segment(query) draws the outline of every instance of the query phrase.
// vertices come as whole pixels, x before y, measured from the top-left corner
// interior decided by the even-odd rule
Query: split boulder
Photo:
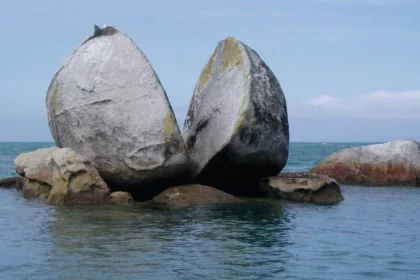
[[[153,187],[158,194],[160,184],[184,179],[189,174],[189,165],[184,143],[172,109],[164,89],[158,77],[144,54],[130,38],[113,27],[96,28],[95,34],[82,43],[64,63],[53,78],[48,90],[46,101],[48,109],[49,126],[58,147],[67,147],[84,156],[93,163],[103,179],[114,189],[122,189],[140,193],[153,192]]]
[[[285,98],[277,78],[256,52],[242,42],[229,37],[221,41],[203,69],[196,85],[184,126],[183,135],[190,157],[193,163],[193,172],[199,183],[214,186],[230,192],[245,193],[256,190],[259,178],[276,175],[285,167],[288,156],[289,137],[288,118]]]

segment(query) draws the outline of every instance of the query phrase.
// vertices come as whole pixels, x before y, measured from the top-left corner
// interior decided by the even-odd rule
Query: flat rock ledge
[[[211,187],[195,184],[191,184],[193,185],[178,186],[170,188],[164,191],[155,197],[153,198],[153,202],[166,205],[172,207],[177,207],[177,208],[207,205],[234,203],[242,202],[245,201],[241,199],[219,190]]]
[[[6,178],[0,178],[0,188],[7,188],[20,190],[22,189],[25,182],[25,179],[22,177],[8,177]]]
[[[282,173],[277,176],[264,179],[261,180],[259,186],[262,193],[269,197],[289,200],[297,202],[306,202],[318,204],[335,204],[340,202],[344,199],[341,192],[339,185],[335,180],[327,176],[314,174],[303,172],[291,172],[289,173]]]

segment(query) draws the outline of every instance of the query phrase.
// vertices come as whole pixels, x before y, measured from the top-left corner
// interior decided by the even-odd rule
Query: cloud
[[[305,100],[303,102],[308,105],[311,106],[319,107],[320,106],[336,106],[339,102],[340,100],[336,98],[326,95],[322,95],[320,96]]]
[[[398,120],[420,119],[420,90],[400,92],[391,92],[379,90],[374,92],[354,97],[343,98],[339,98],[328,95],[323,95],[304,100],[292,100],[288,103],[290,117],[299,118],[311,118],[336,117],[374,119],[393,120],[400,119]]]

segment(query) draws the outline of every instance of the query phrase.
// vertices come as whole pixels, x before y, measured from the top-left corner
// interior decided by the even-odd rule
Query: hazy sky
[[[115,1],[0,0],[0,80],[1,84],[0,141],[48,141],[52,139],[48,128],[45,103],[46,90],[53,75],[65,58],[88,36],[92,34],[93,24],[114,25],[133,39],[145,53],[163,83],[181,126],[198,76],[220,39],[229,36],[236,37],[257,51],[277,76],[284,91],[288,105],[291,141],[384,141],[402,138],[420,139],[420,0],[183,0]]]

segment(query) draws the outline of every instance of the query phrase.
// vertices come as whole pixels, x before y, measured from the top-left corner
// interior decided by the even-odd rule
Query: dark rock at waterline
[[[241,42],[232,38],[226,38],[220,42],[203,70],[196,85],[184,126],[183,135],[190,157],[193,163],[193,172],[199,183],[214,186],[230,192],[243,194],[255,192],[260,178],[278,174],[284,167],[288,157],[289,135],[288,118],[285,98],[279,83],[273,73],[256,52]]]
[[[232,203],[243,202],[243,200],[224,192],[211,187],[200,185],[190,185],[173,187],[166,190],[161,193],[152,199],[154,202],[165,205],[175,207],[185,207],[205,205]]]
[[[53,78],[48,90],[46,102],[48,109],[49,126],[58,147],[68,147],[90,160],[103,178],[112,189],[128,191],[140,198],[153,197],[165,187],[172,184],[182,182],[189,177],[189,162],[182,137],[173,112],[161,82],[144,54],[130,38],[112,27],[95,28],[95,34],[79,46],[65,62]]]
[[[0,188],[11,188],[19,190],[21,190],[23,187],[25,180],[23,177],[9,177],[7,178],[0,178]]]
[[[299,202],[309,202],[319,204],[332,204],[337,203],[343,200],[340,188],[337,182],[333,179],[326,176],[301,172],[282,173],[275,177],[271,177],[261,180],[259,185],[261,192],[270,197],[275,198],[279,198]]]
[[[101,178],[96,170],[88,160],[82,156],[67,148],[60,149],[55,148],[40,149],[32,152],[20,154],[15,160],[15,168],[18,173],[26,178],[23,188],[23,195],[28,198],[41,196],[51,204],[66,204],[73,203],[77,204],[94,203],[103,203],[108,202],[108,196],[110,191],[106,184]]]
[[[381,186],[420,186],[420,143],[415,141],[407,140],[398,140],[382,144],[370,145],[346,149],[337,152],[326,158],[317,166],[313,168],[310,172],[329,176],[335,179],[342,184]]]
[[[109,199],[112,204],[120,205],[125,206],[130,206],[134,204],[134,202],[133,198],[130,193],[126,192],[116,191],[118,192],[113,192],[109,195]]]

